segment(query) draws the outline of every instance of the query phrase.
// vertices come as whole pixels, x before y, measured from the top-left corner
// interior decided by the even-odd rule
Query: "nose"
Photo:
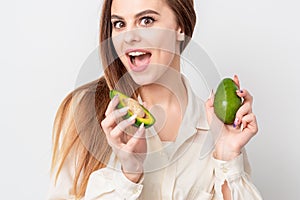
[[[124,39],[125,43],[129,44],[133,44],[134,43],[139,42],[141,41],[141,37],[138,29],[136,27],[135,29],[131,29],[125,32]]]

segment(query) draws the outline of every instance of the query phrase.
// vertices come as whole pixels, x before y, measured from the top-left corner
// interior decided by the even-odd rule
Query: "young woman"
[[[180,72],[180,54],[185,48],[193,34],[196,18],[192,0],[105,0],[101,18],[100,41],[102,62],[105,67],[104,76],[75,90],[64,99],[58,111],[54,124],[53,179],[49,194],[49,199],[186,199],[261,199],[260,195],[249,179],[250,167],[243,147],[257,132],[257,123],[252,110],[252,96],[245,89],[237,91],[237,95],[244,99],[243,104],[237,113],[234,125],[220,126],[221,122],[214,117],[213,108],[213,94],[205,103],[194,94],[187,80]],[[113,89],[117,89],[137,100],[152,112],[156,119],[156,123],[148,129],[143,123],[136,129],[133,125],[136,121],[137,114],[125,120],[121,117],[127,114],[128,107],[117,109],[119,101],[118,95],[110,101],[109,92]],[[201,156],[209,135],[216,135],[215,131],[221,131],[220,137],[217,138],[214,149]],[[233,80],[239,85],[236,75]]]

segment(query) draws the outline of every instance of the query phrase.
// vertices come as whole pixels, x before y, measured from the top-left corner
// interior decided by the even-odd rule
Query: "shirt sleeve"
[[[79,200],[104,200],[108,199],[119,200],[136,200],[140,195],[142,191],[143,187],[142,183],[144,179],[144,177],[137,183],[132,182],[128,179],[125,176],[119,168],[110,168],[106,167],[95,171],[90,175],[85,195],[85,196]],[[74,171],[72,167],[72,159],[68,158],[63,166],[56,182],[54,180],[54,176],[51,180],[47,198],[49,200],[78,200],[71,194],[71,190],[73,185]]]
[[[228,161],[224,161],[218,160],[213,157],[214,167],[215,165],[214,171],[216,179],[214,187],[215,193],[215,200],[223,199],[222,186],[226,180],[228,185],[228,186],[231,191],[232,200],[239,200],[243,199],[252,200],[263,200],[259,192],[251,181],[250,178],[250,166],[247,157],[246,152],[243,150],[239,156],[232,160]]]
[[[85,196],[85,200],[98,200],[107,199],[112,200],[110,199],[119,200],[137,200],[140,195],[144,186],[142,184],[143,178],[142,178],[139,183],[135,183],[126,178],[124,174],[119,170],[114,169],[110,168],[102,168],[92,173],[90,176]]]

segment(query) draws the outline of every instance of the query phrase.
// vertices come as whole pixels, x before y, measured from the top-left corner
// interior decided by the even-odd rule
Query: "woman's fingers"
[[[117,99],[112,99],[107,109],[107,113],[108,113],[106,117],[101,123],[102,128],[106,135],[107,140],[110,146],[114,147],[115,148],[120,148],[122,144],[124,139],[123,139],[122,135],[127,127],[131,125],[135,122],[136,115],[134,115],[129,118],[125,120],[124,120],[117,124],[118,119],[126,114],[129,108],[125,107],[120,109],[110,111],[108,110],[116,107],[118,101],[115,100]]]
[[[246,103],[244,104],[240,107],[236,113],[236,117],[234,123],[235,126],[237,126],[241,124],[242,120],[242,118],[246,115],[250,113],[252,113],[252,107],[250,103]]]
[[[251,105],[253,102],[253,98],[251,94],[245,89],[241,89],[243,90],[237,90],[236,92],[238,96],[244,99],[243,103],[244,102],[249,102]]]
[[[127,149],[132,152],[140,153],[144,153],[147,151],[145,151],[146,146],[145,131],[144,123],[142,123],[133,137],[131,137],[127,143]]]
[[[246,101],[250,101],[252,105],[253,98],[248,91],[244,89],[242,91],[240,88],[240,84],[239,79],[237,75],[236,76],[235,74],[233,79],[236,85],[237,85],[239,89],[236,91],[238,96],[243,98],[245,102]]]
[[[236,118],[234,122],[234,126],[237,126],[241,124],[243,116],[248,115],[246,114],[252,113],[252,108],[253,98],[247,90],[243,89],[244,90],[238,90],[236,91],[238,96],[244,99],[242,106],[239,108],[236,114]]]
[[[127,112],[129,108],[127,107],[123,107],[125,108],[118,109],[113,111],[109,113],[105,119],[101,122],[101,125],[105,133],[107,133],[111,131],[115,126],[118,118],[119,118],[125,115]]]
[[[108,105],[107,110],[106,108],[105,116],[108,116],[112,111],[113,113],[113,111],[116,107],[118,105],[119,101],[118,95],[115,95]]]
[[[135,114],[129,118],[121,121],[118,119],[127,114],[129,108],[125,107],[121,109],[116,109],[119,102],[118,96],[115,96],[110,102],[105,113],[106,117],[102,120],[101,124],[102,128],[106,135],[107,142],[111,146],[113,151],[120,161],[124,172],[135,172],[141,173],[143,170],[142,163],[145,158],[145,154],[147,151],[147,146],[145,136],[144,137],[145,131],[144,124],[140,127],[133,137],[129,136],[126,132],[127,131],[131,132],[129,127],[134,124],[136,120],[137,115]]]
[[[240,83],[239,79],[237,75],[234,75],[233,79],[235,83],[238,87],[239,88],[236,92],[237,95],[243,99],[243,104],[238,110],[236,114],[236,117],[234,122],[234,126],[237,126],[241,124],[242,122],[242,118],[250,113],[252,113],[252,108],[253,98],[249,92],[245,89],[240,89]],[[242,124],[242,126],[245,126],[245,124]]]
[[[249,113],[251,114],[245,115],[242,119],[242,125],[241,125],[243,128],[241,133],[237,135],[240,137],[240,141],[244,144],[248,143],[249,140],[258,132],[258,128],[257,124],[256,117],[253,113]]]
[[[111,138],[114,140],[120,139],[121,134],[123,134],[126,128],[135,123],[135,121],[137,116],[135,113],[134,115],[127,119],[122,121],[111,131],[109,135],[110,135],[110,139]]]
[[[236,76],[235,74],[233,79],[235,83],[238,87],[239,89],[240,87],[239,79],[237,75]]]

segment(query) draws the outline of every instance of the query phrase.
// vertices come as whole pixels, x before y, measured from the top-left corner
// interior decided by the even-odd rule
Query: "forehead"
[[[158,11],[168,7],[168,6],[165,1],[166,0],[114,0],[112,1],[111,12],[112,14],[116,14],[124,16],[128,16],[133,15],[136,13],[138,13],[146,9],[152,9]]]

